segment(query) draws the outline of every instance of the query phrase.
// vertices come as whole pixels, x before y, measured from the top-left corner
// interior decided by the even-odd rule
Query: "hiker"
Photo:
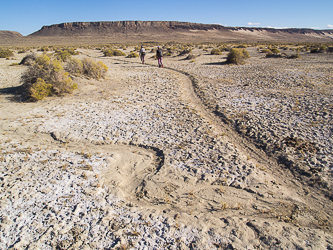
[[[143,65],[144,63],[146,53],[145,48],[144,49],[142,44],[141,47],[139,54],[140,52],[140,57],[141,59]]]
[[[156,56],[158,60],[158,62],[159,68],[163,67],[162,59],[163,57],[162,48],[161,50],[160,46],[156,47],[158,48],[156,52]]]

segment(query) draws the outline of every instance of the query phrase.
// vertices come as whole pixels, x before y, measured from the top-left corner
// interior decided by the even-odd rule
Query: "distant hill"
[[[19,38],[23,37],[19,32],[11,31],[1,31],[0,29],[0,38]]]

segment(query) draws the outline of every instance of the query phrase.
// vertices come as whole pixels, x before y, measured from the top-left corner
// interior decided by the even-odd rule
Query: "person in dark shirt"
[[[161,50],[160,46],[156,47],[158,48],[156,52],[156,56],[158,60],[158,62],[159,68],[163,67],[162,59],[163,57],[162,48]]]

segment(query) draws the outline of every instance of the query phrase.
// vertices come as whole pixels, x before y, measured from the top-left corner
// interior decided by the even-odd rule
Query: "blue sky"
[[[62,23],[66,22],[95,21],[117,21],[130,20],[153,21],[182,21],[212,24],[220,24],[226,26],[251,27],[298,28],[333,29],[333,0],[278,0],[274,1],[260,0],[236,0],[232,1],[216,0],[175,0],[159,1],[145,0],[141,1],[127,0],[118,1],[110,0],[60,0],[56,1],[26,0],[3,0],[0,6],[1,13],[0,18],[0,30],[7,30],[20,32],[23,35],[27,35],[39,30],[42,26]]]

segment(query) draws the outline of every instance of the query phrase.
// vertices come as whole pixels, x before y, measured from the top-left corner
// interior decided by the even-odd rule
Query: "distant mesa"
[[[208,24],[203,24],[186,22],[166,21],[116,21],[112,22],[80,22],[64,23],[47,26],[43,26],[40,30],[31,34],[30,36],[93,36],[98,35],[111,36],[117,33],[126,34],[148,32],[153,32],[154,33],[159,32],[180,31],[197,30],[201,31],[214,30],[224,30],[222,29],[228,30],[226,28],[220,25]]]
[[[280,29],[269,28],[235,27],[227,27],[217,24],[206,24],[186,22],[168,21],[102,21],[100,22],[76,22],[56,24],[42,27],[41,29],[27,36],[22,36],[19,32],[5,31],[0,31],[0,44],[25,44],[29,43],[34,44],[91,43],[98,43],[113,42],[117,43],[128,42],[138,42],[153,41],[166,42],[170,41],[185,42],[225,42],[230,41],[253,42],[263,41],[286,42],[333,42],[333,30],[317,30],[305,28],[301,29],[296,28]]]
[[[197,40],[216,41],[235,40],[254,41],[258,40],[274,41],[332,41],[333,37],[333,30],[315,30],[306,28],[302,29],[292,28],[285,29],[263,28],[237,27],[226,27],[216,24],[205,24],[185,22],[169,21],[112,21],[108,22],[80,22],[64,23],[47,26],[44,26],[39,30],[28,36],[33,37],[74,37],[124,37],[128,38],[135,37],[142,40],[152,37],[161,40],[168,40],[189,41]]]

